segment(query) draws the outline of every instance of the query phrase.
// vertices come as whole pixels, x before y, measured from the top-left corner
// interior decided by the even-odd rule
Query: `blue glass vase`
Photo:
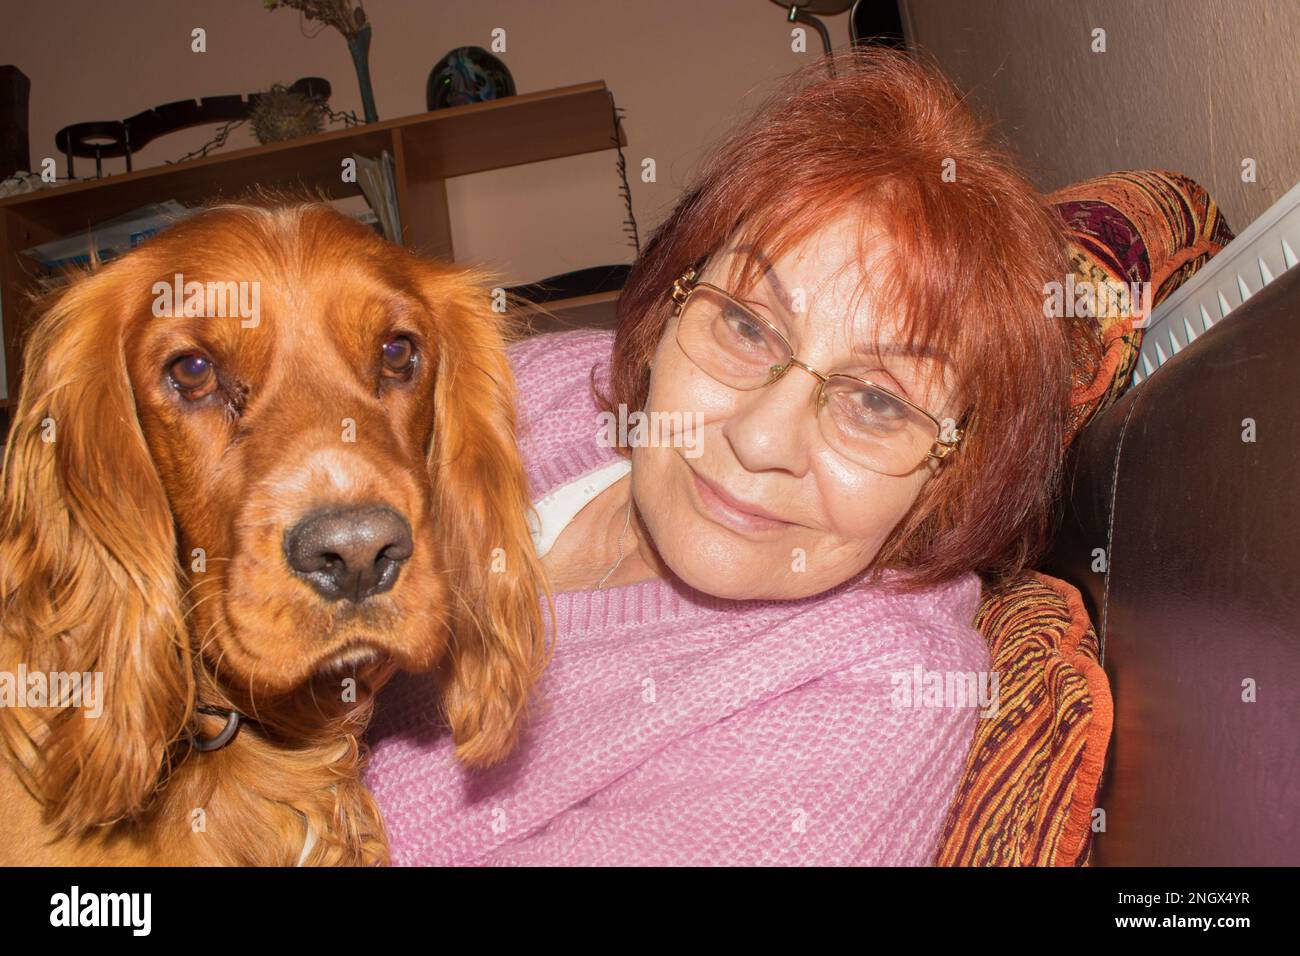
[[[348,39],[348,47],[353,59],[359,83],[365,122],[370,124],[378,120],[371,83],[368,61],[368,55],[371,37],[371,27],[367,23],[353,36]]]

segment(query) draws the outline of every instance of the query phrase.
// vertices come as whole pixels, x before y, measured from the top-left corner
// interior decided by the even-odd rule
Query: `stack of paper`
[[[385,149],[377,160],[353,154],[357,167],[358,183],[379,220],[385,238],[399,245],[404,245],[396,192],[395,163],[390,152]]]

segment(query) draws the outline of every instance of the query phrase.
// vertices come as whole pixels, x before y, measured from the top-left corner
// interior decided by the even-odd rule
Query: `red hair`
[[[886,229],[895,251],[884,268],[862,266],[878,302],[895,311],[899,344],[950,355],[955,393],[972,415],[963,444],[923,486],[916,502],[881,547],[871,567],[907,570],[905,588],[923,588],[975,570],[995,583],[1031,567],[1047,544],[1060,479],[1070,383],[1070,320],[1044,316],[1045,284],[1063,281],[1069,269],[1062,221],[937,67],[888,48],[867,48],[834,54],[835,76],[828,78],[825,58],[799,71],[719,147],[635,261],[621,299],[608,394],[596,396],[603,410],[644,408],[650,383],[649,361],[672,316],[671,284],[688,267],[699,266],[739,232],[772,262],[837,217],[855,212]],[[743,295],[760,276],[758,257],[745,252],[731,290]],[[860,263],[867,262],[859,230]]]

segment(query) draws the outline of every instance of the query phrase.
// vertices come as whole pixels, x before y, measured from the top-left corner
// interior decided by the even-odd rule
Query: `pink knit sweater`
[[[978,710],[970,706],[900,706],[898,688],[914,689],[925,675],[990,671],[988,648],[972,624],[979,600],[979,580],[973,573],[917,596],[885,595],[850,581],[812,599],[736,601],[712,597],[673,579],[558,594],[554,659],[539,687],[539,705],[513,756],[488,770],[467,771],[454,760],[449,732],[437,720],[426,679],[402,677],[383,691],[370,737],[372,755],[365,777],[383,812],[396,865],[656,865],[925,865],[931,862],[975,732]],[[608,364],[613,333],[577,331],[525,340],[510,349],[519,387],[520,440],[534,499],[613,460],[617,453],[597,443],[596,408],[589,395],[588,369]]]

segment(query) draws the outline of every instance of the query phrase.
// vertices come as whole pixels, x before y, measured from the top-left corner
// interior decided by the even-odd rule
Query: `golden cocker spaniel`
[[[488,765],[511,751],[548,654],[540,597],[548,592],[526,523],[528,488],[515,440],[513,381],[504,351],[505,318],[490,308],[482,272],[416,258],[323,204],[212,206],[57,292],[30,336],[22,388],[5,450],[0,523],[0,704],[0,808],[0,864],[373,864],[387,860],[382,820],[358,778],[374,692],[395,669],[430,672],[430,701],[439,703],[464,763]]]

